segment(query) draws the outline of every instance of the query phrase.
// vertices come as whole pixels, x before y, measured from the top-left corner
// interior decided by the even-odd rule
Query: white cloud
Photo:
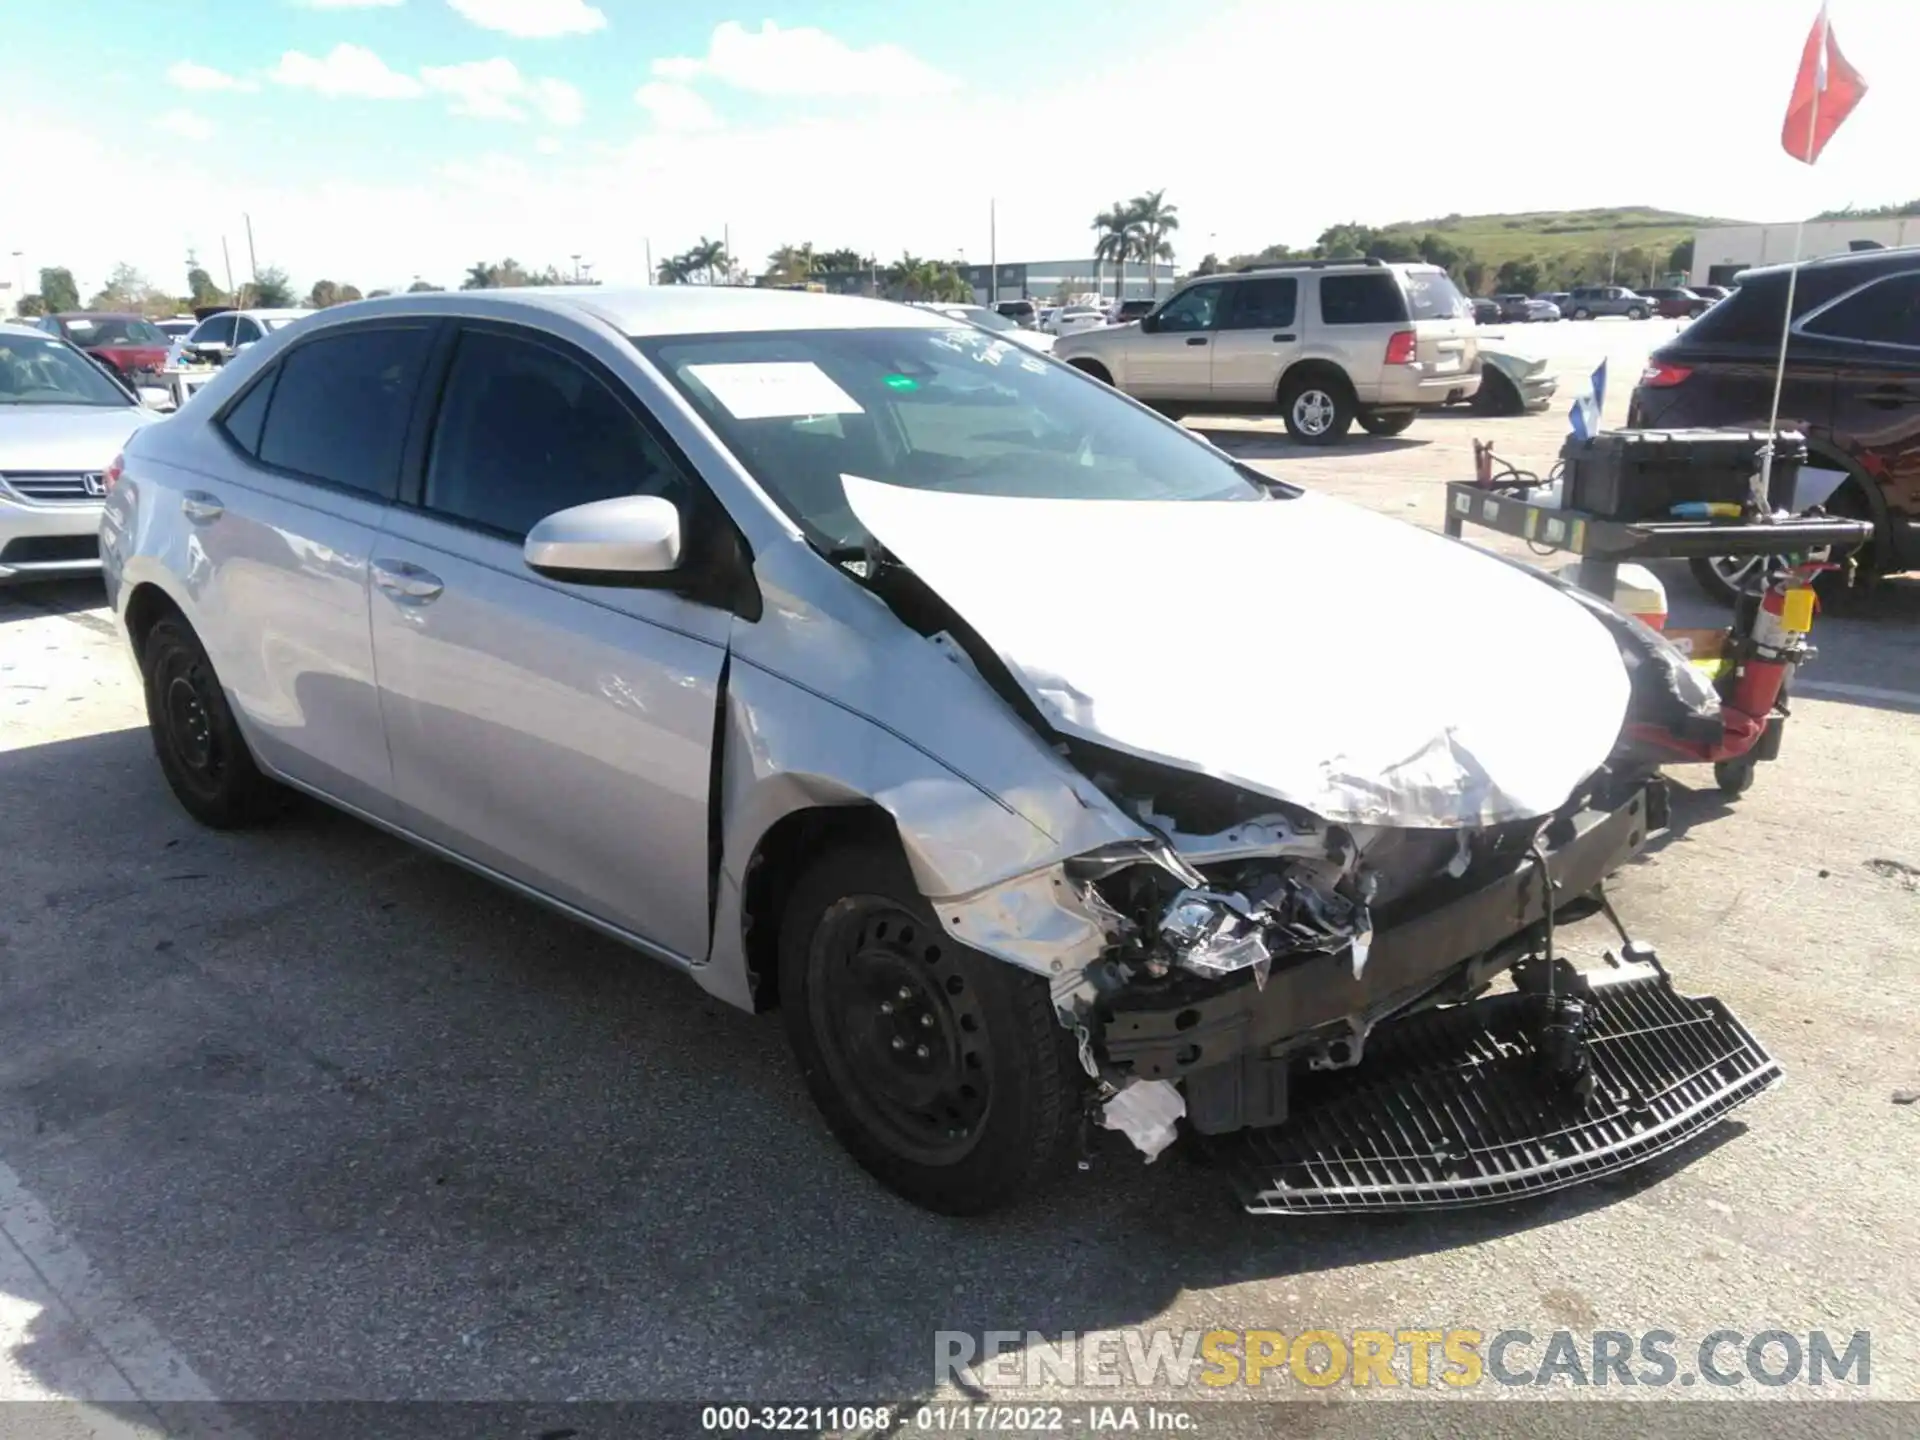
[[[584,114],[584,100],[578,89],[565,81],[549,78],[527,79],[509,59],[498,58],[449,66],[422,68],[421,78],[429,89],[449,97],[451,114],[524,122],[532,114],[551,125],[566,127],[579,124]]]
[[[711,105],[700,95],[686,85],[655,80],[641,86],[634,93],[634,101],[648,112],[657,127],[670,132],[694,132],[716,128],[720,122]]]
[[[822,30],[806,27],[784,29],[768,20],[751,32],[735,21],[725,21],[714,30],[706,57],[671,57],[653,62],[652,73],[660,79],[682,82],[702,77],[759,94],[793,97],[812,96],[884,98],[910,98],[952,91],[958,83],[897,45],[885,42],[859,49]]]
[[[349,97],[377,99],[412,99],[424,93],[420,81],[389,68],[373,51],[343,42],[319,59],[299,51],[287,51],[268,74],[275,82],[294,88],[310,89],[328,98]]]
[[[327,10],[392,7],[402,4],[404,0],[293,0],[294,4],[300,8]]]
[[[216,128],[207,118],[185,109],[174,109],[163,114],[157,123],[163,130],[189,140],[202,141],[210,139]]]
[[[452,8],[474,24],[520,38],[544,38],[589,33],[604,28],[608,22],[605,13],[582,0],[447,0]]]
[[[186,90],[200,92],[225,91],[252,91],[258,89],[257,82],[232,75],[210,66],[183,60],[171,65],[166,72],[167,79],[175,86]]]

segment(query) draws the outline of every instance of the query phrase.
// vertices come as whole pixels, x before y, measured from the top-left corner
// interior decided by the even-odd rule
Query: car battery
[[[1564,467],[1563,506],[1571,510],[1626,523],[1673,519],[1673,507],[1682,504],[1730,504],[1745,507],[1750,500],[1768,439],[1767,432],[1736,429],[1612,430],[1584,439],[1570,437],[1561,450]],[[1798,475],[1807,458],[1806,439],[1796,431],[1777,434],[1768,501],[1770,510],[1790,510]]]

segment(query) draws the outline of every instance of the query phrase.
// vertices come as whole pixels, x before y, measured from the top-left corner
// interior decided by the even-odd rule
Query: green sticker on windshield
[[[884,377],[883,383],[891,389],[898,391],[912,391],[918,388],[919,382],[910,376],[896,373]]]

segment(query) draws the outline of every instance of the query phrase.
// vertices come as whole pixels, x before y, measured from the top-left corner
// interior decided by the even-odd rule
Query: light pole
[[[573,279],[576,284],[580,279],[581,268],[580,264],[581,258],[580,254],[576,253],[570,256],[573,263]]]
[[[20,314],[20,307],[26,296],[26,268],[23,250],[15,250],[11,252],[17,288],[14,298],[14,312],[16,316]]]

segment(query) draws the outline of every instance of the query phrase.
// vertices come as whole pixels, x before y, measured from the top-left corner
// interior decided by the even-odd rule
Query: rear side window
[[[235,325],[235,317],[231,315],[223,315],[210,318],[197,328],[190,337],[190,343],[203,344],[232,343]]]
[[[1920,348],[1920,271],[1882,279],[1843,299],[1808,320],[1803,327],[1807,333],[1881,345]]]
[[[424,503],[430,511],[518,539],[546,515],[578,505],[627,494],[665,497],[686,511],[696,496],[692,485],[663,449],[607,387],[581,363],[540,343],[490,332],[472,330],[462,335],[448,377],[431,450]]]
[[[259,460],[336,486],[391,500],[396,494],[407,423],[429,347],[431,331],[424,326],[357,329],[313,340],[291,351],[282,361],[258,448]]]
[[[1405,272],[1406,299],[1411,318],[1415,320],[1448,319],[1459,318],[1471,313],[1467,301],[1445,272],[1437,270],[1412,270]]]
[[[1321,277],[1319,283],[1321,318],[1326,325],[1345,325],[1399,323],[1409,318],[1398,284],[1389,273],[1383,272]]]
[[[1228,302],[1221,329],[1264,329],[1284,327],[1294,323],[1297,303],[1298,281],[1292,277],[1241,281],[1227,288]]]
[[[277,370],[264,376],[248,389],[238,402],[229,408],[218,422],[232,440],[249,455],[257,455],[264,421],[277,375]]]
[[[1701,344],[1778,346],[1784,317],[1785,289],[1783,281],[1770,277],[1741,286],[1733,295],[1711,307],[1683,331],[1684,342],[1690,346]]]

